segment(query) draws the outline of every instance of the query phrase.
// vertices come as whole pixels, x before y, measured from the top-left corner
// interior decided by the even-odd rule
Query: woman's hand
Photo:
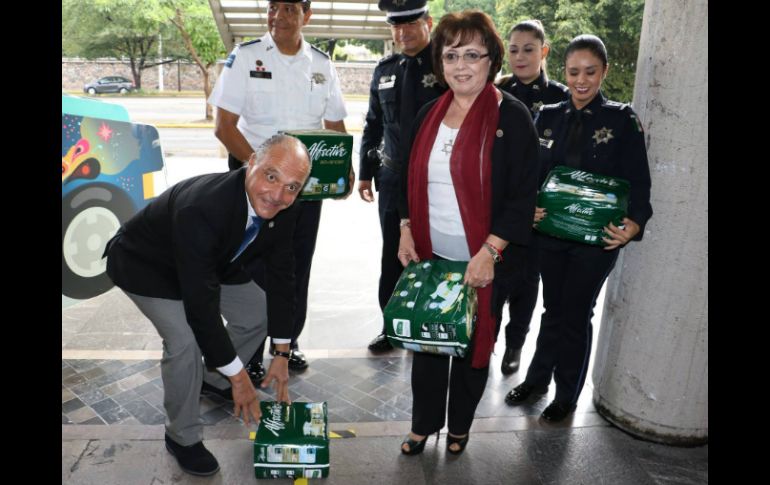
[[[485,287],[493,281],[494,277],[494,260],[492,256],[486,248],[482,247],[471,259],[468,263],[464,278],[464,283],[472,287]]]
[[[545,209],[540,207],[536,207],[535,210],[533,227],[538,223],[544,219],[546,215],[546,211]]]
[[[632,220],[627,218],[622,218],[623,228],[617,227],[611,222],[604,228],[604,232],[608,234],[608,237],[602,237],[603,241],[607,244],[604,248],[605,250],[610,251],[628,243],[630,241],[640,232],[640,226]]]
[[[419,262],[420,260],[415,248],[415,244],[412,236],[410,226],[402,226],[398,252],[397,256],[403,267],[406,267],[410,261]]]

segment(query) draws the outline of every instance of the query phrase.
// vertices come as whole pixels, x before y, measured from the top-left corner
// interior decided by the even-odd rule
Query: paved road
[[[114,96],[98,96],[97,99],[107,102],[122,105],[127,109],[133,122],[158,124],[163,123],[182,123],[205,122],[205,105],[203,97],[188,98],[184,97],[136,97]],[[348,127],[354,130],[361,128],[368,106],[368,100],[357,99],[353,100],[346,100],[346,105],[349,115],[345,120]]]
[[[220,144],[214,135],[212,128],[165,128],[163,124],[205,122],[203,111],[204,107],[203,98],[167,98],[157,97],[139,98],[116,96],[99,96],[99,100],[124,106],[133,122],[162,125],[158,128],[164,155],[168,157],[225,157],[226,153],[221,150]],[[357,168],[358,150],[360,143],[360,132],[368,105],[367,100],[347,100],[346,104],[349,114],[345,121],[348,128],[354,136],[354,163]]]

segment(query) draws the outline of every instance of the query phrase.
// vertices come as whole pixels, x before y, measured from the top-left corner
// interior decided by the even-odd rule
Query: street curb
[[[141,123],[148,124],[156,127],[157,128],[201,128],[214,129],[214,124],[190,123],[162,123],[142,122],[138,122]],[[363,131],[363,127],[348,127],[347,130],[348,133],[360,133]]]

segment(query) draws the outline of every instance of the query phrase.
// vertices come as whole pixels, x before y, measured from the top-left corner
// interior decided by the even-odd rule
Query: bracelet
[[[410,219],[401,219],[400,222],[400,227],[407,227],[411,228],[411,226]]]
[[[288,359],[290,359],[291,355],[290,352],[285,352],[277,350],[273,350],[272,355],[275,356],[279,356],[284,357]]]
[[[487,242],[484,242],[483,245],[491,255],[493,259],[494,262],[497,263],[502,262],[503,260],[500,250],[493,245]]]

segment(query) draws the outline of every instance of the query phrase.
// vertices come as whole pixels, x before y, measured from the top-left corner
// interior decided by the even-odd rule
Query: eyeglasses
[[[489,56],[489,53],[483,54],[473,51],[468,51],[461,56],[456,53],[450,52],[445,53],[441,56],[444,63],[449,64],[454,64],[462,57],[465,63],[470,64],[474,64],[478,62],[483,58]]]

